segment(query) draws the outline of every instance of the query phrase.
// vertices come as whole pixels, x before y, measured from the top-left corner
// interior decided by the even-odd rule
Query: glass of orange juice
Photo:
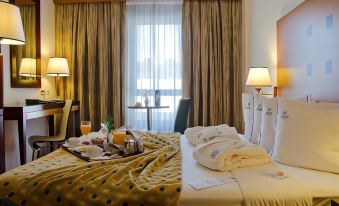
[[[112,134],[113,142],[113,144],[124,145],[124,142],[125,138],[131,137],[129,136],[131,135],[127,135],[126,132],[116,132]]]
[[[89,121],[81,121],[80,129],[83,135],[85,135],[87,139],[87,136],[90,132],[91,130],[91,122]]]

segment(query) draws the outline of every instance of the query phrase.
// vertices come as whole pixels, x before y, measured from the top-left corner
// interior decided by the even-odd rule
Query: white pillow
[[[262,95],[260,94],[253,94],[253,105],[254,103],[253,112],[254,117],[253,120],[253,128],[252,130],[250,142],[251,142],[254,144],[259,144],[260,133],[262,120],[262,112],[263,108],[262,101]]]
[[[262,99],[263,104],[262,121],[260,135],[259,144],[263,146],[266,150],[268,153],[272,154],[274,146],[275,139],[275,135],[277,120],[278,104],[277,99],[276,97],[270,98],[263,96]],[[307,102],[308,96],[306,96],[308,95],[296,98],[292,98],[293,101]]]
[[[263,95],[262,100],[263,104],[262,119],[261,129],[260,136],[259,144],[265,148],[268,153],[270,153],[274,145],[275,139],[275,134],[277,119],[278,106],[276,97],[270,98],[264,97]]]
[[[242,93],[242,99],[243,117],[245,125],[244,137],[248,140],[250,140],[252,132],[253,126],[253,95],[251,94]]]
[[[272,155],[274,160],[281,163],[294,166],[319,170],[328,172],[339,173],[339,129],[338,125],[339,121],[339,106],[336,104],[309,104],[278,98],[278,107],[277,124],[274,150]]]

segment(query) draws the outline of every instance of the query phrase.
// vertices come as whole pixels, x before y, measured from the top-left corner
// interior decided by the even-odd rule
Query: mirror
[[[41,64],[40,41],[40,0],[10,0],[10,3],[14,4],[19,7],[25,35],[26,45],[10,45],[10,57],[11,79],[11,88],[41,88],[41,69],[40,64]]]

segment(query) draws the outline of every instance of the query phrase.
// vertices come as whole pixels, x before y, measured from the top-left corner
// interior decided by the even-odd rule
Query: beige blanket
[[[28,205],[37,206],[42,205],[46,206],[51,205],[117,205],[121,206],[138,205],[177,205],[180,196],[181,188],[181,163],[180,134],[176,133],[168,134],[155,134],[138,132],[138,135],[144,138],[144,145],[150,151],[136,156],[115,160],[92,162],[86,162],[60,149],[44,157],[10,171],[0,176],[0,205]]]

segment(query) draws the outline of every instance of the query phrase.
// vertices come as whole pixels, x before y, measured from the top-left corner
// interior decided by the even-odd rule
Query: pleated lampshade
[[[19,75],[22,76],[32,77],[36,76],[36,59],[32,58],[23,58],[21,62],[20,68],[19,71]]]
[[[49,60],[47,68],[47,70],[46,74],[50,76],[69,76],[70,74],[67,60],[66,58],[52,57]]]
[[[0,1],[0,44],[19,45],[25,44],[25,39],[22,21],[19,8],[17,6],[4,2]]]

